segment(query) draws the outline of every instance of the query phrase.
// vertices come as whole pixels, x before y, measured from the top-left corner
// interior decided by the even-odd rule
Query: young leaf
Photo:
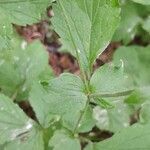
[[[108,0],[83,0],[85,1],[79,0],[57,0],[55,4],[54,2],[53,8],[55,16],[52,18],[52,22],[55,29],[62,39],[63,44],[64,44],[66,49],[74,55],[76,56],[79,62],[81,68],[85,71],[89,73],[92,68],[93,63],[97,57],[106,47],[109,43],[114,32],[118,25],[120,19],[119,17],[120,9],[118,8],[118,4],[116,0],[106,1]]]
[[[129,93],[126,91],[129,91],[133,89],[133,85],[129,77],[124,74],[124,72],[123,63],[121,67],[118,67],[110,66],[106,64],[97,70],[96,71],[93,75],[91,79],[90,83],[93,89],[93,96],[98,97],[116,97],[123,96],[127,94],[130,94],[130,91]]]
[[[55,132],[54,136],[50,139],[49,143],[49,147],[52,147],[53,149],[54,150],[81,150],[81,148],[80,143],[78,139],[74,138],[69,135],[64,131],[62,131],[64,130],[60,131],[59,130]]]
[[[47,88],[46,86],[44,90],[41,85],[34,85],[30,94],[30,102],[33,108],[36,113],[39,120],[41,124],[45,126],[49,126],[51,124],[45,123],[46,117],[50,114],[55,116],[57,115],[61,116],[64,121],[65,121],[67,125],[68,123],[69,129],[73,130],[81,113],[85,106],[87,99],[86,95],[84,93],[84,85],[82,81],[79,77],[72,74],[67,73],[63,73],[60,77],[50,80]]]
[[[15,46],[13,50],[4,51],[6,50],[1,51],[0,56],[0,85],[1,91],[9,96],[14,99],[19,99],[19,100],[27,98],[29,90],[30,90],[33,80],[37,80],[41,79],[41,74],[46,74],[48,73],[44,71],[48,66],[48,55],[44,49],[43,51],[43,46],[38,42],[37,41],[25,47],[20,47],[24,44],[19,44],[19,46]]]
[[[98,150],[102,149],[107,150],[113,149],[114,150],[131,150],[129,149],[135,150],[139,149],[140,150],[149,150],[150,146],[150,141],[149,143],[150,135],[150,124],[144,125],[136,124],[123,130],[117,133],[111,138],[102,142],[100,142],[94,145],[94,149],[92,150]]]
[[[17,105],[12,102],[12,100],[5,96],[1,94],[0,97],[0,134],[1,132],[0,141],[0,145],[5,144],[3,143],[8,142],[16,139],[23,136],[24,133],[29,132],[33,127],[33,121],[26,116],[23,112]]]

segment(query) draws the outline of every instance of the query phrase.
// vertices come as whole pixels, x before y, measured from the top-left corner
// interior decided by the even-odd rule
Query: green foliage
[[[139,87],[144,86],[149,86],[150,82],[150,77],[149,79],[150,74],[150,70],[148,69],[150,66],[150,56],[149,58],[150,52],[150,46],[144,47],[135,46],[131,46],[129,47],[120,47],[115,54],[114,59],[114,60],[117,64],[120,60],[121,58],[124,63],[124,69],[126,73],[127,73],[129,78],[132,78],[133,82],[134,82],[135,86]]]
[[[3,145],[5,150],[14,150],[18,147],[21,147],[22,150],[28,149],[31,150],[36,150],[37,148],[40,150],[44,150],[42,132],[37,128],[37,124],[34,121],[27,117],[24,113],[17,105],[12,102],[12,100],[5,96],[1,94],[0,97],[0,134],[1,132],[0,140],[0,144]]]
[[[105,109],[107,108],[98,107],[98,106],[94,108],[93,113],[93,115],[96,121],[96,126],[101,129],[103,130],[107,130],[112,132],[116,132],[122,129],[123,128],[128,127],[130,124],[130,115],[131,113],[129,107],[123,102],[123,98],[117,98],[113,99],[109,99],[109,103],[111,100],[111,102],[114,107],[113,108]]]
[[[131,127],[129,127],[125,129],[120,132],[116,133],[112,138],[103,142],[96,144],[95,145],[93,150],[105,149],[106,150],[114,149],[115,150],[127,149],[138,150],[136,149],[145,150],[143,149],[148,150],[150,146],[149,140],[150,138],[149,130],[150,126],[150,124],[145,125],[145,126],[136,124]]]
[[[47,52],[42,49],[44,49],[43,47],[38,41],[28,45],[23,41],[22,43],[17,44],[10,50],[1,50],[0,57],[0,86],[1,92],[2,92],[11,97],[15,100],[16,99],[24,100],[28,97],[28,93],[34,80],[39,80],[41,74],[43,74],[43,76],[47,74],[52,74],[50,70],[45,71],[48,65],[48,57]],[[25,47],[24,44],[27,45]]]
[[[138,150],[136,149],[145,150],[143,149],[148,150],[150,146],[149,140],[150,138],[149,132],[150,124],[144,125],[145,126],[136,124],[131,127],[129,127],[125,129],[120,132],[116,133],[112,138],[99,143],[95,143],[93,146],[91,143],[84,149],[87,150],[98,150],[103,149],[108,150],[112,149],[116,150],[127,149]]]
[[[148,0],[131,0],[137,3],[139,3],[145,5],[150,5],[150,1]]]
[[[109,97],[111,97],[111,93],[113,98],[113,94],[133,89],[133,85],[131,80],[129,79],[131,78],[127,78],[124,72],[124,66],[123,61],[120,67],[115,66],[111,66],[105,65],[96,70],[92,77],[90,82],[93,90],[93,94],[94,92],[96,96],[97,95],[103,97],[107,97],[107,93]],[[105,84],[102,83],[105,81]]]
[[[118,0],[59,0],[53,1],[53,9],[55,16],[51,19],[54,29],[60,37],[64,48],[69,52],[76,57],[80,70],[79,76],[68,73],[64,73],[59,76],[54,78],[51,70],[48,64],[48,54],[44,49],[41,43],[37,41],[29,44],[18,38],[13,31],[12,24],[24,25],[35,23],[41,19],[41,13],[43,13],[52,1],[48,0],[6,0],[8,1],[0,0],[0,44],[1,42],[0,51],[0,150],[14,150],[18,149],[23,150],[82,150],[85,145],[85,150],[97,150],[101,149],[110,150],[133,149],[148,150],[150,146],[149,142],[150,136],[148,132],[150,128],[149,122],[150,120],[149,109],[150,101],[150,70],[150,46],[143,47],[137,46],[121,46],[116,52],[112,62],[101,67],[94,71],[93,66],[97,57],[101,54],[108,45],[116,29],[119,25],[114,37],[114,40],[124,41],[127,45],[140,32],[149,34],[149,16],[147,15],[149,11],[149,1],[132,0],[135,2],[124,1],[121,5],[122,9],[121,16],[121,23],[119,27],[120,19],[120,8]],[[113,137],[107,140],[100,142],[94,143],[94,141],[99,141],[92,130],[94,126],[101,130],[107,130],[114,133]],[[26,100],[34,110],[35,115],[33,119],[25,114],[17,103],[22,100]],[[139,114],[136,124],[130,127],[131,119],[131,115]],[[140,9],[145,9],[141,14]]]
[[[143,23],[143,29],[150,33],[150,16],[148,16]]]
[[[150,27],[149,19],[150,7],[149,5],[141,5],[137,3],[135,3],[131,1],[126,0],[121,3],[122,12],[121,10],[121,21],[120,25],[115,34],[113,38],[114,41],[123,41],[124,44],[128,44],[129,43],[137,36],[142,36],[140,37],[144,40],[143,41],[149,42],[149,39],[145,39],[147,38],[146,36],[150,37],[149,36],[149,25]],[[132,0],[135,1],[137,0]]]
[[[25,134],[25,137],[22,137],[23,139],[27,137],[27,140],[26,138],[23,142],[21,138],[16,140],[12,141],[11,142],[6,144],[4,149],[7,150],[17,150],[15,149],[19,147],[20,148],[22,149],[20,150],[27,150],[25,149],[32,150],[44,150],[44,145],[42,132],[41,131],[36,129],[32,129],[28,134]]]
[[[34,85],[31,91],[30,96],[30,102],[37,115],[37,116],[41,123],[46,125],[47,126],[44,122],[48,119],[49,119],[48,115],[52,116],[60,115],[58,116],[62,117],[64,126],[68,127],[70,130],[74,130],[76,124],[79,116],[81,112],[84,108],[86,104],[87,99],[85,94],[83,93],[84,89],[84,86],[82,80],[77,76],[68,73],[64,73],[60,77],[50,80],[49,85],[45,90],[42,86],[41,86],[37,84]]]
[[[142,21],[142,19],[139,15],[137,10],[137,6],[133,3],[129,2],[127,3],[126,1],[126,3],[122,5],[121,19],[122,17],[120,25],[116,32],[114,36],[114,40],[121,41],[119,40],[123,40],[124,43],[128,43],[134,38],[137,33],[138,27]]]
[[[53,5],[55,16],[52,20],[53,26],[54,24],[54,29],[58,32],[61,38],[65,48],[74,55],[76,56],[79,62],[80,66],[85,72],[89,74],[92,68],[92,66],[94,62],[97,57],[107,46],[110,41],[113,34],[118,25],[120,19],[119,14],[120,10],[117,4],[117,6],[113,3],[117,1],[97,0],[86,1],[76,0],[58,0],[56,4]]]
[[[8,141],[14,140],[17,136],[23,132],[29,131],[28,130],[28,125],[30,130],[30,125],[32,128],[33,124],[32,121],[21,111],[17,105],[13,104],[13,103],[10,99],[3,95],[0,95],[0,112],[1,117],[0,122],[0,129],[1,135],[0,140],[0,144],[3,144]],[[16,115],[17,113],[18,115],[18,116]]]
[[[64,150],[71,150],[69,149],[76,150],[80,150],[81,148],[79,140],[76,138],[74,138],[69,135],[64,131],[62,131],[64,130],[60,131],[59,130],[55,132],[54,135],[49,142],[49,146],[54,148],[52,149],[55,150],[61,150],[59,149]]]
[[[36,23],[40,21],[42,16],[41,15],[45,10],[46,12],[46,7],[50,4],[51,0],[25,0],[27,1],[21,0],[1,0],[0,3],[0,15],[1,13],[0,22],[0,41],[3,43],[5,43],[0,46],[0,50],[2,48],[7,48],[5,44],[9,42],[9,38],[10,39],[13,32],[12,24],[15,24],[24,26],[28,24],[31,24]]]
[[[148,100],[147,102],[144,103],[141,109],[140,114],[140,122],[145,123],[149,122],[150,120],[150,114],[149,116],[150,112],[149,108],[150,104]]]
[[[134,105],[138,105],[137,108],[140,108],[140,122],[145,123],[145,122],[149,122],[150,118],[149,117],[149,109],[148,109],[150,97],[149,91],[150,89],[150,72],[148,68],[150,68],[150,63],[149,65],[150,59],[149,57],[150,53],[150,48],[149,46],[145,47],[133,46],[129,46],[131,47],[123,47],[119,48],[114,57],[115,61],[118,62],[121,58],[124,62],[124,69],[128,76],[133,79],[134,84],[136,87],[136,91],[129,96],[129,97],[125,99],[125,103],[126,103],[133,106]]]

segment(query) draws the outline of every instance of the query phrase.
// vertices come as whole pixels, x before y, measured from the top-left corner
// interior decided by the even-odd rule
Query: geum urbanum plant
[[[80,76],[68,73],[64,73],[57,78],[53,78],[48,68],[48,57],[46,52],[42,50],[42,46],[38,41],[29,45],[25,45],[19,42],[16,38],[9,41],[13,46],[8,51],[1,47],[0,62],[0,86],[1,90],[0,101],[0,149],[5,150],[52,150],[81,150],[81,143],[87,144],[84,150],[110,150],[133,149],[131,150],[143,149],[148,150],[150,146],[149,140],[150,138],[149,130],[150,124],[143,125],[137,124],[131,127],[121,130],[108,140],[102,142],[94,143],[90,138],[82,136],[81,133],[88,132],[97,124],[93,116],[93,104],[101,107],[105,109],[115,108],[113,100],[121,97],[125,97],[133,92],[135,88],[135,83],[130,75],[126,75],[124,70],[129,67],[123,62],[128,58],[131,60],[128,54],[124,56],[122,52],[115,57],[115,61],[110,65],[106,64],[95,71],[93,69],[93,65],[96,59],[105,49],[109,43],[120,21],[120,8],[117,0],[57,0],[52,5],[55,16],[51,19],[54,29],[59,35],[63,44],[63,48],[77,58],[80,69]],[[21,100],[28,100],[30,103],[36,115],[35,121],[31,119],[15,104]],[[40,6],[40,4],[30,0],[26,2],[22,2],[18,0],[18,4],[23,4],[35,6]],[[21,23],[14,20],[8,20],[12,23]],[[135,54],[134,57],[137,61],[141,59]],[[134,53],[137,54],[136,48],[132,47]],[[4,31],[1,37],[8,35]],[[9,6],[4,1],[2,6]],[[122,53],[124,60],[119,60]],[[117,131],[115,126],[111,131]],[[125,103],[131,102],[127,98]],[[43,4],[47,1],[38,1]],[[142,84],[137,82],[136,85],[140,86]],[[149,46],[145,51],[148,53]],[[0,6],[0,12],[3,7]],[[16,7],[15,10],[20,8]]]

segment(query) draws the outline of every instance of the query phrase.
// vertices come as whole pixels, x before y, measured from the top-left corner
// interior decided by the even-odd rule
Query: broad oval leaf
[[[84,93],[84,85],[81,79],[77,76],[72,74],[67,73],[63,73],[60,77],[50,80],[49,83],[48,87],[45,87],[45,88],[40,85],[35,84],[32,89],[29,100],[34,110],[35,111],[40,122],[43,126],[47,126],[51,125],[51,122],[50,117],[51,119],[53,115],[57,118],[59,118],[58,116],[62,117],[63,122],[64,120],[64,125],[71,130],[73,130],[74,129],[76,125],[82,110],[84,109],[87,99],[86,95]],[[49,118],[49,122],[48,121]]]
[[[76,56],[79,62],[81,68],[85,71],[89,73],[92,69],[93,62],[94,62],[97,57],[106,47],[109,43],[116,28],[117,28],[120,18],[119,16],[120,12],[117,1],[115,0],[108,1],[106,0],[81,0],[58,0],[53,4],[53,8],[55,16],[52,19],[52,21],[54,28],[61,38],[65,48],[74,55]]]

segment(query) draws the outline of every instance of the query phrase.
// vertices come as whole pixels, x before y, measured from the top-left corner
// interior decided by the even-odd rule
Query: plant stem
[[[113,93],[107,93],[101,94],[99,93],[91,94],[90,97],[107,97],[105,98],[110,97],[114,97],[125,96],[130,94],[135,90],[128,90],[126,91],[119,92]]]
[[[75,134],[78,128],[80,123],[81,123],[81,121],[89,105],[90,101],[90,96],[88,94],[87,99],[84,109],[83,109],[79,118],[74,129],[73,133]]]

